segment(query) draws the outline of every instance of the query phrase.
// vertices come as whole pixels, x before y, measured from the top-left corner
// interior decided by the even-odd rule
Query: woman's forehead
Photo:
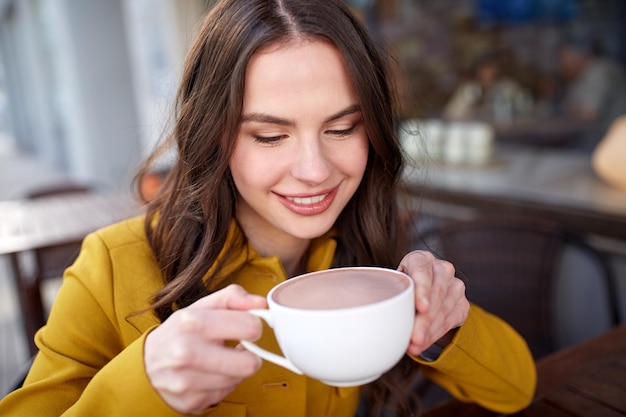
[[[356,101],[351,81],[342,56],[337,49],[330,43],[317,40],[306,40],[284,43],[252,55],[246,70],[244,90],[244,108],[253,104],[261,106],[277,106],[281,104],[278,100],[306,105],[313,101],[317,100],[321,103],[326,103],[330,100],[341,101],[347,100],[352,102]]]

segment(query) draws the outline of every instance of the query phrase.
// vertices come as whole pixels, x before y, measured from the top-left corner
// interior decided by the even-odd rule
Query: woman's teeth
[[[287,197],[287,199],[295,203],[295,204],[304,205],[309,205],[318,203],[322,201],[329,194],[322,194],[324,195],[320,195],[311,197],[303,197],[305,198],[297,197]]]

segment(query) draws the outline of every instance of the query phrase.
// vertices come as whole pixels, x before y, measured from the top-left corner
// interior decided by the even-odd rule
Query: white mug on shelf
[[[491,158],[492,154],[494,135],[493,128],[488,124],[483,122],[467,121],[456,121],[448,124],[446,132],[444,151],[444,161],[449,164],[454,165],[480,166],[488,163]]]
[[[404,150],[414,162],[434,161],[438,161],[442,159],[444,131],[444,124],[440,120],[434,119],[423,120],[411,119],[402,123],[400,130],[400,141]]]

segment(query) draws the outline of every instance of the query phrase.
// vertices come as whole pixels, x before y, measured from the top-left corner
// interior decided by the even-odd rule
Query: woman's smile
[[[303,216],[312,216],[320,214],[326,211],[332,204],[337,193],[338,187],[336,187],[330,191],[315,195],[305,196],[290,196],[277,194],[282,204],[294,213]]]
[[[310,205],[321,202],[328,194],[322,194],[324,195],[320,195],[311,197],[285,197],[289,200],[299,205]]]

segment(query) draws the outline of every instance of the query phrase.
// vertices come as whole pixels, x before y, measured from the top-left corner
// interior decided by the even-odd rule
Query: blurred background
[[[421,198],[422,213],[414,219],[423,235],[447,222],[474,219],[499,203],[511,214],[537,217],[574,231],[602,256],[602,267],[609,270],[608,300],[618,312],[594,312],[601,317],[577,334],[573,324],[550,350],[572,343],[623,319],[626,308],[626,191],[599,177],[590,163],[595,150],[619,115],[626,115],[626,2],[622,0],[345,0],[364,21],[376,39],[398,57],[397,77],[402,86],[402,110],[403,142],[417,172],[408,183],[407,193]],[[184,57],[199,21],[214,2],[202,0],[0,0],[0,201],[23,200],[32,190],[59,183],[85,184],[97,191],[129,190],[131,178],[142,161],[171,128],[171,111]],[[0,331],[2,351],[0,387],[29,355],[22,331],[9,265],[0,266]],[[580,321],[579,309],[589,292],[585,289],[561,304],[559,320]],[[561,280],[578,267],[571,263],[557,272]],[[166,159],[154,170],[167,171]],[[423,166],[429,166],[427,179],[421,178]],[[484,187],[470,195],[471,187]]]
[[[183,58],[198,21],[213,2],[202,0],[85,0],[1,0],[0,7],[0,126],[3,152],[13,151],[34,157],[51,167],[78,179],[108,187],[124,185],[141,158],[151,150],[166,128]],[[350,5],[359,11],[376,37],[398,56],[404,69],[403,80],[408,101],[417,103],[423,117],[471,118],[476,116],[503,124],[517,118],[565,116],[565,110],[560,106],[571,81],[559,59],[559,49],[567,41],[589,53],[623,66],[626,62],[626,4],[620,0],[349,0]],[[491,66],[492,78],[507,79],[512,90],[510,100],[494,112],[485,107],[472,113],[461,103],[451,103],[456,92],[470,81],[478,79],[485,66]],[[545,140],[546,144],[560,143],[566,140],[557,135]]]
[[[166,126],[169,108],[174,95],[181,65],[188,43],[201,16],[208,6],[206,1],[193,0],[175,1],[149,0],[100,1],[12,0],[0,2],[0,131],[4,133],[3,148],[36,158],[51,168],[78,180],[105,187],[125,186],[140,160],[151,150]]]
[[[185,51],[200,18],[213,2],[204,0],[85,0],[0,0],[0,128],[3,152],[13,151],[36,158],[52,168],[80,180],[106,187],[115,187],[125,184],[141,158],[148,153],[167,128],[169,112]],[[402,80],[407,101],[417,104],[422,117],[445,117],[449,120],[475,118],[496,122],[500,126],[516,120],[569,116],[564,101],[574,77],[560,56],[561,47],[568,42],[582,51],[622,67],[626,64],[626,4],[620,0],[347,0],[360,13],[373,34],[399,57],[403,69]],[[553,133],[548,138],[531,138],[543,145],[574,145],[575,135]],[[480,95],[480,88],[505,80],[505,94]],[[516,140],[515,132],[501,135],[503,139]],[[603,129],[613,114],[605,115]],[[591,148],[594,139],[582,147]]]

